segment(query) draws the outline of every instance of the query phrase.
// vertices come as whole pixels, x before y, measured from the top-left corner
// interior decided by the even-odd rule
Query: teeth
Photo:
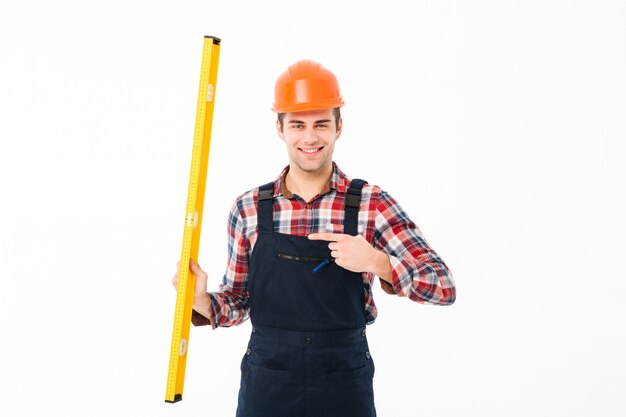
[[[300,149],[304,152],[309,153],[313,153],[317,152],[320,148],[315,148],[317,149]]]

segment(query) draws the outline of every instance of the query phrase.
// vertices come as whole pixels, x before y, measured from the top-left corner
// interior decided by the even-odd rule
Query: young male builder
[[[421,232],[393,198],[379,187],[360,180],[350,180],[332,160],[334,146],[343,129],[339,108],[344,104],[336,77],[318,63],[305,60],[294,63],[276,80],[273,110],[278,114],[276,130],[287,149],[289,164],[275,181],[246,192],[236,199],[229,216],[228,229],[228,265],[218,292],[207,292],[207,274],[192,260],[189,268],[197,276],[192,324],[227,327],[240,324],[251,317],[252,333],[242,364],[237,417],[367,417],[376,415],[373,396],[374,366],[366,338],[365,326],[374,322],[377,312],[372,295],[373,278],[377,275],[385,292],[407,297],[419,303],[450,305],[455,299],[454,281],[445,263],[427,243]]]

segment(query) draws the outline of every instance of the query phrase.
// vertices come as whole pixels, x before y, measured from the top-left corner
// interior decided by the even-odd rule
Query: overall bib
[[[258,238],[250,257],[248,288],[250,299],[250,316],[253,328],[247,351],[241,362],[241,383],[236,417],[376,417],[372,385],[374,366],[369,350],[365,333],[364,290],[361,273],[351,272],[336,265],[330,255],[327,241],[313,241],[306,237],[273,232],[273,183],[260,187],[258,209]],[[346,196],[344,234],[357,235],[357,219],[363,180],[353,180]]]

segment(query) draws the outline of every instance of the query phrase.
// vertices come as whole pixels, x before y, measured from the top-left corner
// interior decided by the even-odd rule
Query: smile
[[[297,148],[301,151],[307,154],[315,154],[322,150],[324,148],[322,147],[318,148],[313,148],[309,149]]]

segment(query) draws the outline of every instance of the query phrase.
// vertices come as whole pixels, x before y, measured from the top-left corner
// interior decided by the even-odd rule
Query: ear
[[[276,129],[277,133],[281,140],[285,141],[284,134],[284,133],[281,129],[280,123],[277,119],[276,121]]]
[[[342,127],[343,127],[342,123],[342,119],[341,116],[337,125],[336,138],[336,140],[339,139],[340,136],[342,132]]]

